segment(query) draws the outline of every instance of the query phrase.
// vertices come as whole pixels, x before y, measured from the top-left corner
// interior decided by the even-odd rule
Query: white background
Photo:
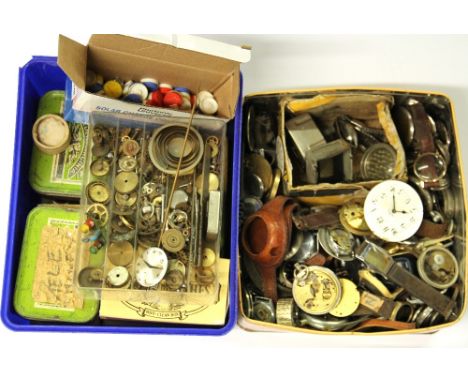
[[[79,380],[110,379],[115,380],[144,379],[159,380],[163,374],[172,379],[228,379],[235,376],[251,379],[255,376],[265,381],[327,378],[392,380],[425,374],[440,379],[466,369],[460,361],[467,358],[445,350],[436,354],[421,350],[416,353],[407,351],[389,352],[364,351],[355,347],[413,347],[468,346],[468,315],[455,327],[430,335],[387,336],[369,337],[324,336],[297,334],[249,333],[237,328],[222,338],[210,338],[170,336],[27,333],[12,333],[0,324],[0,377],[9,374],[11,378],[35,379],[44,374],[51,380]],[[468,37],[434,36],[311,36],[217,35],[212,38],[235,44],[247,44],[253,46],[251,62],[242,66],[244,77],[244,95],[255,91],[307,87],[359,85],[399,87],[440,91],[449,94],[454,101],[464,159],[467,164],[468,126]],[[18,67],[26,63],[32,55],[56,55],[57,35],[61,32],[86,42],[88,33],[78,33],[81,20],[93,19],[94,23],[85,30],[95,31],[101,19],[106,16],[123,19],[128,16],[125,9],[118,13],[110,7],[99,11],[91,5],[76,18],[67,22],[65,17],[41,19],[40,12],[51,11],[42,4],[28,9],[28,19],[18,18],[2,30],[1,92],[0,209],[0,275],[3,273],[15,120]],[[311,24],[318,24],[329,32],[346,32],[353,25],[360,32],[368,22],[374,27],[381,22],[386,33],[399,25],[406,31],[428,31],[429,26],[439,27],[442,19],[449,31],[464,23],[463,12],[448,13],[436,2],[432,25],[428,18],[413,29],[409,12],[419,9],[405,5],[401,13],[370,15],[362,7],[352,16],[347,8],[328,9],[328,13],[319,13],[316,8],[309,9],[283,4],[273,21],[266,8],[254,9],[245,5],[246,30],[252,31],[256,22],[263,22],[268,30],[301,32]],[[193,7],[188,6],[186,17],[172,29],[160,29],[161,13],[156,10],[147,19],[155,24],[133,26],[132,34],[144,28],[152,33],[167,33],[200,24],[189,17]],[[225,25],[216,17],[213,21],[220,30],[241,32],[235,22]],[[2,22],[8,23],[9,14],[1,12]],[[71,3],[67,15],[72,15],[77,3]],[[283,26],[284,18],[294,19],[287,28]],[[25,11],[19,3],[12,14]],[[325,347],[347,347],[340,351]],[[243,15],[238,6],[235,18]],[[203,30],[210,21],[208,17],[203,25]],[[211,2],[215,9],[221,3]]]

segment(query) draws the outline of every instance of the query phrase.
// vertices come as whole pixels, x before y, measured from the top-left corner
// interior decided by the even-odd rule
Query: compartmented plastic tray
[[[242,94],[240,94],[235,119],[229,122],[227,129],[227,137],[233,150],[229,153],[227,189],[231,191],[226,193],[224,208],[230,208],[225,215],[223,236],[224,242],[221,252],[222,256],[230,258],[229,299],[230,305],[224,326],[181,326],[132,322],[96,320],[86,325],[31,321],[18,315],[13,306],[14,289],[25,224],[28,213],[41,202],[41,196],[32,189],[28,180],[31,152],[33,145],[31,134],[31,129],[35,119],[37,107],[40,97],[48,91],[56,89],[64,89],[66,77],[62,70],[58,67],[56,57],[35,56],[19,72],[19,80],[16,129],[8,232],[7,237],[5,270],[3,285],[1,313],[2,320],[9,329],[20,331],[104,332],[128,333],[215,335],[221,335],[230,331],[237,321],[237,256],[236,252],[238,231],[238,203],[241,139],[241,106]]]
[[[90,130],[81,203],[81,237],[75,270],[76,284],[89,297],[126,301],[141,301],[157,303],[209,305],[216,303],[219,294],[218,263],[223,230],[221,206],[224,200],[227,160],[226,123],[220,120],[198,118],[193,120],[188,136],[180,171],[177,172],[178,155],[182,147],[188,119],[148,118],[129,115],[94,112],[90,116]]]

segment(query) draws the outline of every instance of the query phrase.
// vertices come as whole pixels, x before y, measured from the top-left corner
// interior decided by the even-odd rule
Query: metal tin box
[[[369,189],[386,178],[370,178],[371,181],[360,182],[362,174],[362,167],[352,168],[352,175],[346,183],[340,180],[328,181],[319,180],[315,183],[299,182],[295,181],[306,172],[295,170],[290,157],[300,158],[304,147],[309,151],[323,149],[331,140],[322,139],[316,146],[307,146],[307,140],[315,140],[310,135],[318,129],[313,120],[319,120],[324,136],[331,121],[336,130],[337,110],[344,115],[350,114],[350,107],[343,112],[333,103],[343,95],[350,94],[365,97],[381,97],[385,99],[383,106],[387,107],[387,112],[383,113],[382,105],[377,104],[376,108],[379,118],[368,122],[367,126],[385,129],[382,120],[391,125],[390,131],[384,131],[388,143],[392,144],[395,155],[392,168],[402,171],[394,171],[389,178],[406,180],[416,188],[421,196],[425,211],[428,205],[434,203],[435,210],[448,218],[446,231],[451,238],[447,246],[452,252],[457,276],[449,287],[431,284],[426,281],[419,261],[413,272],[433,288],[438,288],[446,301],[452,303],[451,318],[438,316],[434,308],[424,304],[425,295],[419,299],[410,294],[402,287],[404,303],[408,302],[412,310],[402,320],[388,314],[387,320],[404,321],[405,325],[390,327],[367,333],[368,326],[362,325],[362,331],[352,331],[356,328],[361,329],[360,317],[365,317],[368,311],[360,312],[361,316],[353,316],[354,309],[348,316],[352,317],[352,323],[337,317],[346,317],[330,310],[309,314],[303,310],[315,304],[315,287],[310,287],[312,297],[304,303],[302,311],[293,300],[293,280],[292,271],[288,277],[285,267],[278,268],[278,287],[274,286],[278,293],[281,303],[274,304],[275,295],[270,293],[273,297],[265,298],[266,292],[271,292],[260,275],[259,268],[256,268],[253,260],[245,261],[245,258],[253,259],[252,253],[259,257],[265,252],[250,250],[248,257],[241,249],[246,248],[243,233],[239,241],[238,249],[240,268],[239,280],[240,290],[240,310],[239,325],[247,330],[266,331],[291,331],[320,334],[371,335],[380,334],[398,334],[432,332],[454,324],[460,320],[466,308],[467,277],[466,248],[466,194],[463,177],[460,142],[452,102],[447,95],[431,92],[395,89],[348,88],[350,89],[318,89],[290,90],[267,93],[259,93],[246,96],[244,103],[244,133],[242,138],[244,161],[242,168],[240,221],[250,215],[259,221],[273,215],[273,207],[262,215],[253,213],[262,207],[262,203],[272,199],[269,189],[260,187],[264,183],[261,175],[266,176],[265,166],[261,167],[258,163],[269,162],[276,171],[269,170],[269,181],[275,197],[277,189],[279,194],[297,197],[296,201],[311,208],[311,215],[315,206],[322,205],[340,207],[349,200],[364,199]],[[441,155],[445,162],[445,169],[435,183],[424,182],[417,172],[414,142],[420,142],[429,136],[445,142],[446,146],[437,148],[433,155]],[[401,127],[402,120],[397,120],[398,114],[390,116],[389,106],[394,106],[393,102],[401,109],[405,105],[419,104],[423,110],[429,108],[427,134],[412,135],[410,141],[404,132],[412,129],[395,130],[397,123]],[[302,256],[300,261],[307,264],[306,268],[315,265],[306,263],[317,254],[324,254],[322,266],[327,263],[326,255],[331,262],[336,261],[330,250],[326,250],[319,237],[317,247],[307,247],[310,257]],[[422,240],[427,240],[428,245],[432,245],[428,235],[420,235],[410,245],[420,244]],[[364,300],[354,297],[352,301],[356,308],[362,308]],[[426,252],[418,250],[410,254],[420,260]],[[262,240],[252,241],[257,248],[268,248],[269,243],[261,247]],[[334,166],[338,174],[343,168],[342,161],[338,161]],[[348,120],[360,121],[366,118],[352,115]],[[252,225],[245,231],[250,233],[251,237],[256,237]],[[366,317],[371,321],[378,321],[369,319],[377,316],[379,312],[375,311]],[[249,179],[258,180],[259,187],[254,187]],[[246,167],[252,169],[256,164],[259,172],[247,171]],[[364,115],[366,107],[355,108],[360,113]],[[445,237],[441,232],[431,238],[439,239]],[[356,258],[346,260],[337,258],[341,265]],[[340,227],[341,219],[334,223],[336,227]],[[326,113],[322,114],[314,114],[317,109]],[[446,127],[438,126],[439,118]],[[289,248],[297,248],[296,240]],[[407,145],[404,151],[400,138]],[[263,236],[267,237],[268,230],[264,228]],[[288,251],[282,266],[288,261]],[[284,126],[294,120],[295,125]],[[371,231],[367,227],[369,237],[373,237]],[[445,250],[444,245],[438,245],[439,249]],[[279,254],[271,250],[272,257]],[[289,264],[294,263],[294,253]],[[277,323],[275,313],[281,318]],[[251,155],[256,156],[257,165]],[[293,279],[299,274],[299,267]],[[432,193],[440,193],[436,198]],[[379,145],[375,141],[370,145]],[[405,160],[405,155],[412,160]],[[306,129],[310,136],[305,135]],[[338,270],[345,268],[337,266]],[[256,306],[262,308],[256,311]],[[244,177],[245,173],[251,177]],[[322,222],[318,226],[327,224]],[[296,221],[295,226],[300,229]],[[263,225],[256,225],[263,229]],[[273,272],[271,278],[276,277]],[[356,173],[361,174],[355,178]],[[384,282],[389,281],[383,277]],[[434,212],[430,207],[429,212]],[[302,232],[306,233],[307,227]],[[321,218],[326,217],[324,213]]]

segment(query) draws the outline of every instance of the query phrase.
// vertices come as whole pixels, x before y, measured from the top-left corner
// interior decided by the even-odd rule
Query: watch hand
[[[398,212],[396,210],[396,206],[395,195],[393,192],[393,206],[392,213]]]

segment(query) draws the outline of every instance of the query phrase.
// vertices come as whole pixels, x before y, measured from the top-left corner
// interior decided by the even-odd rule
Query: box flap
[[[240,62],[229,60],[224,58],[193,51],[187,49],[174,47],[174,46],[139,38],[134,38],[129,36],[114,34],[96,34],[91,36],[88,46],[92,51],[106,49],[112,51],[119,51],[130,55],[134,57],[149,58],[154,60],[171,62],[177,65],[185,65],[189,64],[192,66],[202,68],[207,71],[216,72],[226,74],[239,70]]]
[[[62,35],[59,35],[58,58],[58,64],[77,86],[84,89],[85,85],[87,60],[87,47],[82,45],[71,39]]]
[[[173,46],[177,48],[185,49],[193,51],[223,58],[241,63],[246,63],[250,61],[251,55],[251,50],[246,48],[230,44],[197,36],[188,35],[169,34],[171,35],[128,35],[135,38],[147,40]]]

